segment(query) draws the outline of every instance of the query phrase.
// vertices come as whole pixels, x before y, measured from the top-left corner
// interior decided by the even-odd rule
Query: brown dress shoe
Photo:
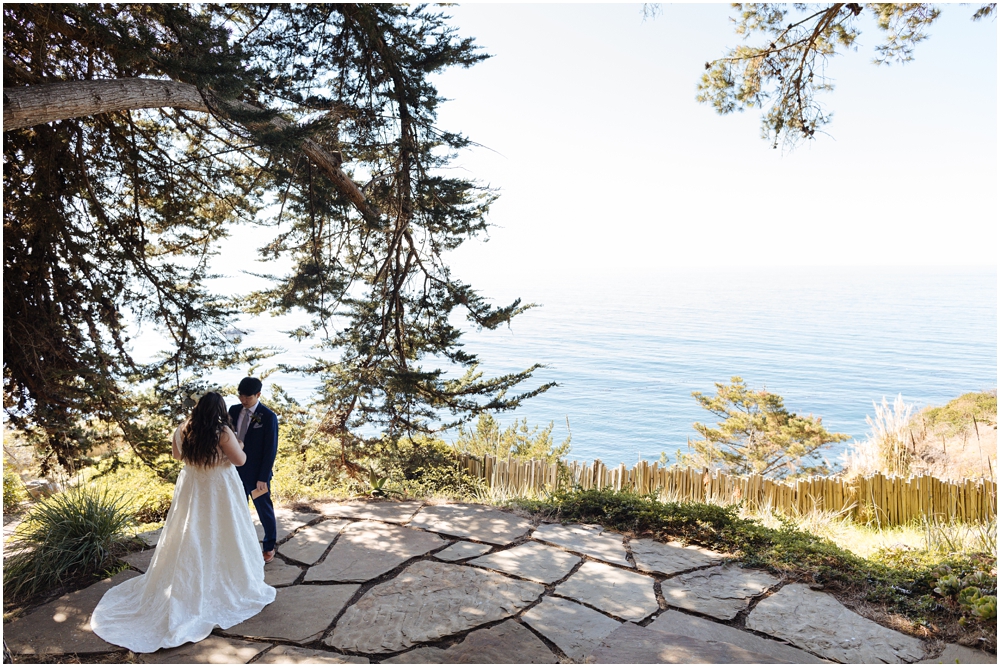
[[[263,551],[262,556],[263,554],[263,559],[265,563],[270,563],[274,559],[275,553],[274,549],[269,551]]]

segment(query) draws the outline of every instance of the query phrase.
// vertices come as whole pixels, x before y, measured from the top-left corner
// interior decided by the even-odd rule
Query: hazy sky
[[[704,64],[737,43],[729,5],[662,5],[662,14],[644,23],[640,4],[476,4],[447,7],[461,35],[473,37],[493,58],[466,70],[454,70],[434,79],[448,101],[440,108],[439,127],[463,133],[485,147],[463,151],[454,167],[501,190],[491,214],[490,241],[470,240],[449,258],[457,276],[498,304],[518,296],[538,301],[540,286],[575,278],[598,280],[633,272],[659,273],[691,267],[865,265],[997,265],[997,22],[971,22],[972,6],[945,6],[927,41],[917,45],[914,63],[877,67],[870,63],[882,33],[870,25],[861,33],[857,52],[832,58],[827,69],[837,88],[822,99],[835,116],[825,135],[792,151],[774,150],[760,135],[760,115],[754,112],[721,116],[694,99]],[[215,284],[221,293],[239,293],[265,285],[242,271],[281,271],[282,262],[249,266],[246,259],[270,239],[256,234],[235,234],[214,266],[226,278]],[[293,328],[298,316],[274,319],[253,317],[254,342],[291,345],[278,330]]]
[[[857,52],[831,59],[828,70],[837,87],[823,99],[835,116],[825,135],[792,151],[774,150],[760,135],[760,114],[752,112],[722,116],[694,100],[703,64],[737,43],[727,5],[665,5],[657,18],[643,22],[640,4],[473,4],[447,8],[463,35],[471,36],[494,57],[472,68],[452,71],[435,79],[448,102],[440,109],[440,127],[462,132],[485,147],[463,153],[456,166],[502,191],[491,215],[490,243],[469,242],[451,260],[461,276],[483,288],[550,275],[735,265],[995,265],[997,244],[996,21],[971,22],[972,6],[946,6],[929,39],[917,46],[914,63],[876,67],[870,61],[882,33],[870,25],[860,36]]]

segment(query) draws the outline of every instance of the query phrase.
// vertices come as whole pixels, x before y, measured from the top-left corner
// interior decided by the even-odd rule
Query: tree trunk
[[[128,78],[124,79],[76,81],[3,88],[3,132],[11,131],[54,121],[124,110],[169,107],[204,112],[212,111],[197,87],[191,84],[166,80]],[[340,169],[341,158],[331,154],[310,139],[302,142],[302,151],[321,168],[364,217],[373,220],[381,217],[380,211],[369,203],[358,185]],[[221,106],[235,109],[262,111],[241,101],[222,101]],[[290,122],[275,117],[269,122],[278,129],[288,128]]]
[[[122,110],[167,107],[206,112],[210,110],[195,85],[172,81],[130,78],[129,79],[77,81],[4,88],[3,101],[3,128],[5,132],[54,121]]]

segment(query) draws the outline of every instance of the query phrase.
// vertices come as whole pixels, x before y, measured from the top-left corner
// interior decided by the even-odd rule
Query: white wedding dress
[[[149,567],[145,574],[128,580],[109,590],[94,610],[91,620],[92,630],[104,640],[137,653],[145,653],[205,639],[216,626],[226,629],[253,617],[275,599],[275,589],[264,583],[264,562],[250,514],[242,483],[234,466],[227,461],[209,469],[186,464],[178,477],[171,506]]]

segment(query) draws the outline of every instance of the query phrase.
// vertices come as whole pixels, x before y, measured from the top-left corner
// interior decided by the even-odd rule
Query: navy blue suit
[[[247,458],[245,464],[237,469],[247,495],[255,489],[258,481],[267,482],[270,491],[273,464],[277,454],[278,424],[276,415],[259,401],[244,435],[244,452]],[[253,499],[264,533],[262,551],[269,551],[275,549],[276,535],[276,523],[271,492]],[[243,408],[240,404],[229,407],[229,414],[235,431],[239,429],[239,418]]]

